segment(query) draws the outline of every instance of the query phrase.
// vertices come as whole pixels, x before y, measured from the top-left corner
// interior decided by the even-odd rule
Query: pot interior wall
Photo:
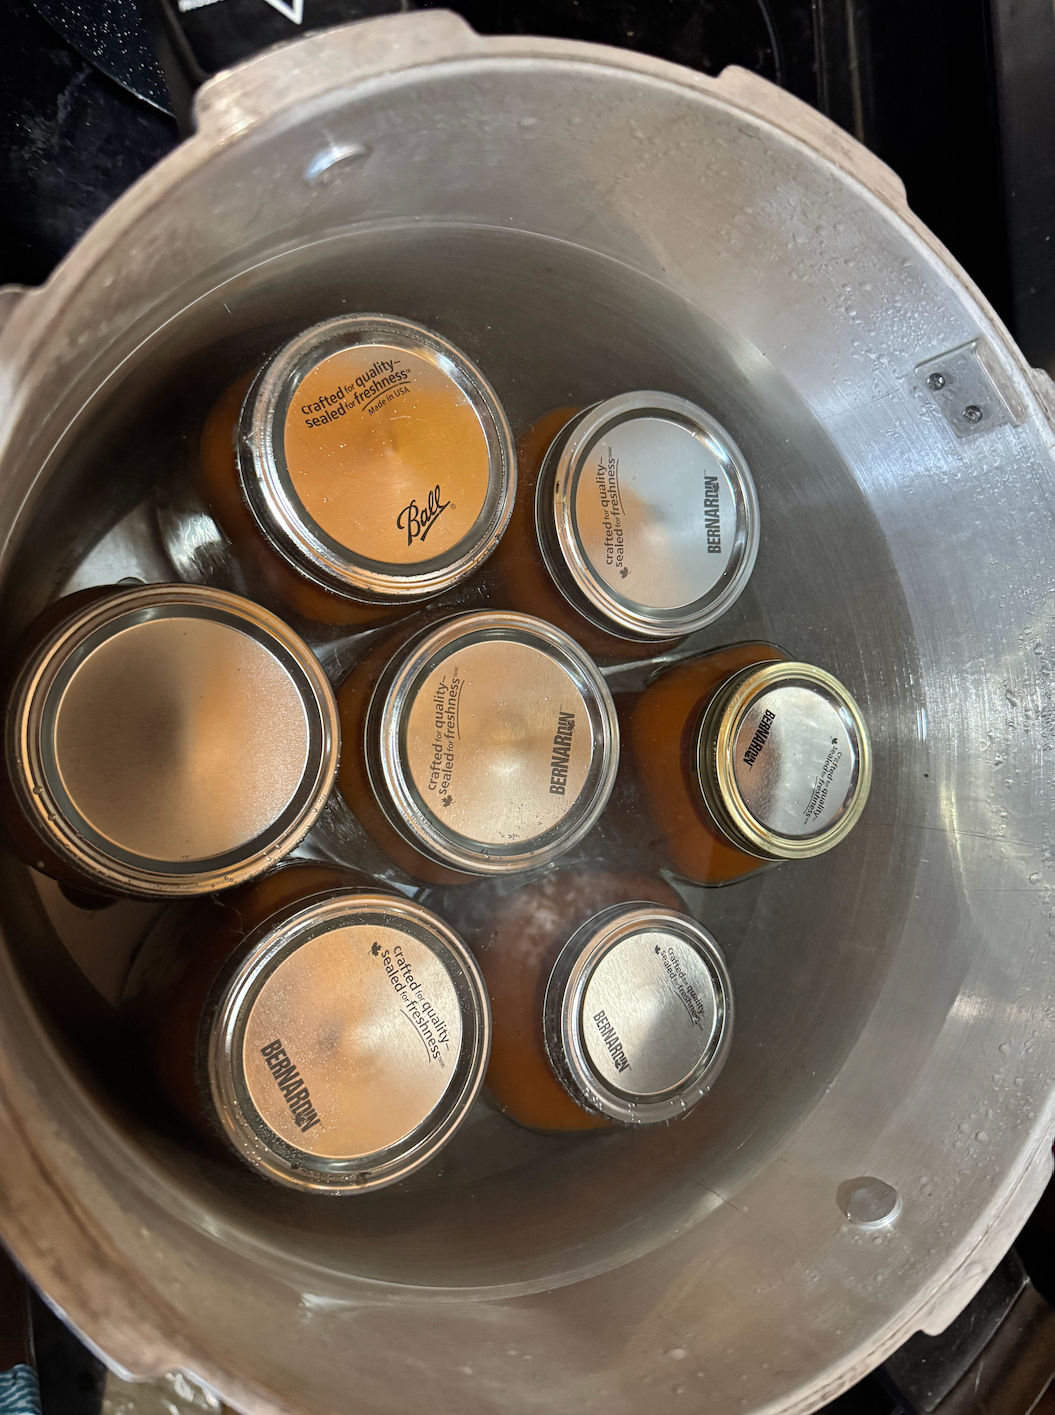
[[[895,809],[922,815],[925,785],[893,748],[916,728],[899,706],[896,687],[912,673],[915,633],[881,527],[859,484],[811,413],[758,347],[709,317],[705,290],[692,302],[628,266],[569,242],[487,226],[395,221],[369,225],[256,260],[177,310],[89,399],[53,453],[44,490],[21,524],[3,601],[3,634],[9,645],[28,617],[72,582],[129,513],[190,470],[200,418],[222,389],[292,332],[343,311],[378,310],[420,320],[463,347],[489,375],[516,431],[553,405],[586,403],[633,387],[664,389],[701,403],[733,433],[755,474],[762,510],[762,545],[752,583],[734,611],[685,647],[687,653],[747,638],[767,639],[838,674],[863,703],[878,748],[873,799],[854,836],[829,857],[766,871],[740,886],[685,895],[727,952],[737,993],[734,1048],[719,1085],[690,1116],[670,1128],[561,1140],[528,1134],[481,1102],[464,1131],[434,1166],[391,1190],[346,1200],[307,1199],[270,1186],[195,1144],[151,1089],[104,1014],[93,1031],[71,1029],[49,960],[54,946],[27,872],[17,870],[2,902],[8,937],[76,1073],[101,1101],[113,1131],[132,1135],[131,1184],[157,1183],[156,1195],[220,1244],[252,1250],[292,1283],[305,1265],[326,1270],[331,1283],[363,1278],[422,1289],[544,1289],[616,1266],[687,1231],[771,1157],[828,1088],[868,1017],[898,942],[916,877],[912,840],[894,829]],[[575,852],[578,862],[598,858],[604,841],[597,832]],[[136,573],[133,552],[123,567],[119,548],[109,572]],[[641,681],[633,669],[612,680],[616,688]]]

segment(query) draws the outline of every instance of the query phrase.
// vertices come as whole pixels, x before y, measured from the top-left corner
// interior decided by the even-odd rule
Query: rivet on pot
[[[874,1177],[859,1177],[844,1182],[837,1190],[837,1202],[841,1210],[852,1223],[863,1229],[876,1229],[892,1223],[901,1212],[901,1200],[897,1190],[889,1184]]]

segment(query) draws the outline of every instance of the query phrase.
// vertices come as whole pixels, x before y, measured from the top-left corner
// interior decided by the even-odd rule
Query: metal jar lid
[[[747,669],[733,677],[714,698],[702,719],[695,748],[702,799],[717,823],[736,844],[764,858],[804,858],[824,853],[844,838],[860,818],[871,784],[871,751],[868,732],[857,704],[844,686],[825,671],[802,662],[775,662]]]
[[[304,836],[330,793],[338,761],[339,725],[332,690],[311,650],[277,618],[249,601],[223,591],[164,583],[117,591],[78,608],[49,633],[21,670],[7,711],[6,746],[9,773],[22,809],[52,850],[105,891],[152,897],[204,894],[248,879],[268,868]]]
[[[469,873],[496,874],[532,868],[554,858],[584,836],[602,812],[614,784],[619,752],[619,727],[611,694],[593,662],[570,637],[542,620],[516,613],[482,612],[452,618],[417,637],[392,660],[375,689],[366,721],[367,760],[374,791],[394,827],[423,853],[444,864]]]
[[[244,1160],[262,1174],[295,1188],[333,1193],[360,1192],[393,1183],[424,1165],[452,1138],[480,1089],[490,1050],[490,1018],[485,986],[472,955],[451,928],[423,906],[386,894],[344,893],[314,901],[262,932],[225,987],[207,1041],[207,1068],[213,1104],[225,1133]]]
[[[744,589],[753,570],[759,543],[759,514],[756,490],[745,460],[730,435],[714,419],[691,402],[669,394],[648,391],[623,394],[588,408],[564,429],[549,450],[536,490],[536,521],[540,547],[551,576],[570,602],[590,621],[622,637],[656,640],[685,635],[711,623],[730,608]]]
[[[259,526],[286,558],[308,577],[339,593],[370,602],[413,601],[442,592],[469,575],[493,551],[511,515],[515,490],[515,456],[508,424],[496,396],[479,370],[449,342],[409,321],[377,315],[359,315],[318,324],[287,344],[262,371],[245,401],[238,444],[242,489]]]
[[[733,1014],[731,982],[722,953],[709,932],[685,914],[650,903],[632,903],[610,907],[582,925],[562,951],[548,981],[544,1006],[544,1033],[551,1064],[568,1091],[580,1104],[623,1124],[638,1125],[672,1120],[691,1108],[712,1085],[728,1054]]]

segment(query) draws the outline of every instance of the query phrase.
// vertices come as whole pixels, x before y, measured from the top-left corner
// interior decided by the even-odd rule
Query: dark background
[[[820,109],[884,159],[904,179],[910,204],[972,276],[1034,364],[1055,373],[1055,10],[1051,0],[506,0],[455,0],[448,4],[484,33],[536,33],[635,48],[714,75],[731,62],[755,71]],[[190,94],[203,77],[263,47],[342,20],[428,5],[386,0],[218,0],[180,13],[177,0],[150,0],[143,16],[134,0],[0,0],[0,212],[0,283],[40,284],[97,216],[188,131]],[[1022,1268],[1010,1257],[954,1331],[929,1346],[917,1337],[903,1356],[829,1406],[830,1415],[882,1415],[938,1409],[918,1393],[918,1376],[978,1344],[1009,1310],[1021,1312]],[[31,1305],[44,1415],[97,1415],[102,1397],[103,1368],[38,1300]],[[1050,1190],[1015,1247],[1039,1292],[1055,1304],[1055,1189]],[[994,1415],[1026,1415],[1031,1406],[1021,1402],[976,1407]]]

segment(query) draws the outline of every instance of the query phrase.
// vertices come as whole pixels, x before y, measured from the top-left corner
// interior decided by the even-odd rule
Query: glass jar
[[[818,667],[792,660],[773,644],[747,643],[725,648],[662,672],[643,692],[627,714],[626,737],[635,783],[646,809],[663,840],[674,871],[697,884],[718,885],[734,881],[775,860],[808,858],[834,848],[856,824],[866,803],[871,781],[871,750],[867,729],[854,699],[842,684]]]
[[[715,1079],[728,1049],[732,1019],[731,987],[725,963],[711,935],[686,914],[677,896],[662,879],[626,872],[587,869],[553,872],[498,899],[489,894],[470,906],[476,925],[467,932],[487,984],[494,1025],[494,1043],[485,1083],[503,1113],[527,1128],[552,1133],[651,1123],[675,1118],[694,1105]]]
[[[262,874],[302,839],[322,809],[335,779],[340,730],[333,693],[320,666],[306,645],[280,620],[251,602],[225,592],[184,585],[151,585],[86,591],[55,603],[26,631],[5,715],[7,821],[26,863],[72,886],[104,894],[159,898],[210,893]]]
[[[130,977],[124,1006],[152,1049],[160,1081],[182,1111],[204,1134],[219,1138],[257,1173],[303,1192],[363,1193],[400,1180],[426,1164],[456,1134],[482,1084],[490,1043],[489,1010],[483,981],[473,957],[454,931],[430,909],[370,885],[363,877],[321,866],[288,866],[244,889],[200,904],[154,931]]]
[[[619,729],[611,694],[596,667],[576,643],[551,625],[524,615],[490,611],[456,616],[379,644],[350,674],[336,694],[345,744],[338,776],[339,790],[353,813],[386,854],[412,877],[430,883],[461,883],[478,876],[523,871],[549,862],[583,837],[600,816],[614,784],[619,752]]]
[[[716,619],[732,606],[751,577],[759,542],[758,500],[748,466],[732,438],[713,418],[687,400],[657,391],[622,394],[582,410],[560,408],[538,420],[519,443],[520,491],[514,517],[495,563],[509,605],[552,621],[600,658],[619,660],[648,657]]]
[[[494,550],[510,516],[516,489],[515,457],[505,414],[480,370],[447,340],[409,321],[378,315],[357,315],[323,322],[290,341],[257,374],[244,377],[219,400],[206,421],[201,442],[201,477],[207,506],[231,541],[250,583],[306,619],[362,626],[382,622],[408,606],[454,587],[475,571]]]

